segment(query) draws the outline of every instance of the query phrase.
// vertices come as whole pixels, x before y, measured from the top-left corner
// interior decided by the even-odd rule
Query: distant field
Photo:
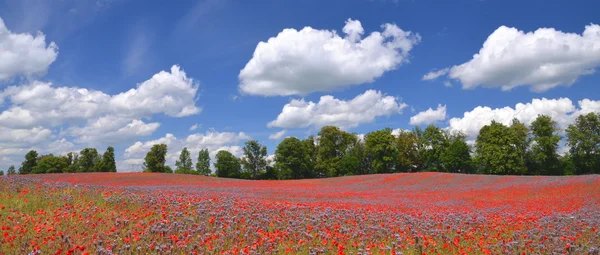
[[[549,177],[541,176],[529,177],[450,174],[438,173],[388,174],[290,181],[250,181],[187,175],[140,173],[81,173],[0,177],[0,223],[1,227],[0,254],[25,254],[38,251],[42,254],[301,254],[600,254],[600,176]]]

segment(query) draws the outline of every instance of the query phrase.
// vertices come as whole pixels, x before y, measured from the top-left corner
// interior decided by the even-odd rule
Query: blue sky
[[[600,76],[594,72],[600,65],[600,30],[599,1],[493,1],[489,0],[429,1],[421,0],[405,1],[365,0],[343,1],[240,1],[232,0],[178,1],[174,4],[161,1],[113,0],[83,1],[0,1],[0,17],[3,21],[5,33],[0,32],[0,47],[0,57],[7,65],[0,64],[0,88],[3,100],[0,128],[5,134],[0,140],[0,169],[12,164],[18,165],[29,148],[56,155],[94,145],[102,152],[109,144],[115,147],[120,171],[139,170],[141,159],[151,144],[158,142],[169,143],[171,164],[183,146],[191,147],[193,153],[202,148],[230,150],[239,156],[244,141],[251,138],[266,144],[271,155],[279,141],[287,136],[305,137],[316,133],[322,125],[338,125],[349,131],[361,134],[383,128],[404,129],[431,124],[467,133],[473,139],[478,129],[493,119],[506,122],[515,117],[527,123],[539,114],[551,114],[563,128],[578,114],[600,110]],[[268,139],[271,135],[283,131],[278,139]],[[186,74],[172,72],[174,65]],[[426,74],[441,70],[439,77]]]

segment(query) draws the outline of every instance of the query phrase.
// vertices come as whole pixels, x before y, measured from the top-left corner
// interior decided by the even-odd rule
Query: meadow
[[[153,173],[79,173],[69,174],[12,175],[0,177],[0,254],[521,254],[600,254],[600,175],[573,176],[506,176],[424,173],[384,174],[303,180],[255,181],[188,175]]]

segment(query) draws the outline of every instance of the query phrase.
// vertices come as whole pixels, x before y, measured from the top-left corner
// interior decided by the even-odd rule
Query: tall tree
[[[344,155],[340,161],[340,170],[342,175],[358,175],[367,174],[371,173],[371,158],[369,157],[365,143],[361,137],[355,135],[357,139],[354,139],[354,142],[350,144],[348,150]]]
[[[193,169],[193,165],[190,152],[187,148],[188,147],[184,147],[181,152],[178,160],[176,161],[175,166],[176,166],[175,173],[177,173],[190,174],[194,172]]]
[[[267,154],[267,150],[266,146],[261,145],[255,140],[250,140],[245,143],[245,147],[243,149],[244,154],[244,158],[242,159],[242,163],[245,171],[249,173],[251,179],[256,179],[265,169],[267,165],[267,159],[266,161]]]
[[[529,153],[530,141],[529,134],[529,130],[526,125],[518,120],[519,119],[514,118],[511,123],[509,127],[511,131],[512,136],[513,140],[512,144],[517,150],[516,152],[520,160],[517,163],[516,174],[523,174],[527,173],[527,164]]]
[[[313,178],[318,176],[317,171],[316,173],[315,167],[317,163],[317,157],[318,147],[316,144],[316,140],[317,140],[314,136],[310,135],[306,139],[302,140],[302,145],[304,149],[307,154],[308,159],[309,158],[307,167],[308,167],[310,173],[306,176],[310,176],[310,178]]]
[[[114,153],[114,149],[112,146],[108,146],[106,151],[103,155],[102,160],[102,167],[101,171],[104,172],[115,172],[117,171]]]
[[[460,173],[470,173],[472,168],[471,157],[471,150],[468,144],[464,140],[460,139],[453,139],[449,146],[445,148],[441,155],[441,161],[444,166],[447,172]]]
[[[533,170],[532,168],[530,174],[555,175],[560,175],[564,174],[563,169],[560,163],[557,151],[561,137],[557,134],[558,130],[556,127],[556,122],[549,116],[543,115],[539,115],[532,123],[530,127],[534,142],[532,146],[532,156],[534,161]]]
[[[371,160],[371,170],[375,173],[389,173],[393,171],[397,156],[398,150],[395,143],[395,137],[391,134],[392,130],[389,128],[385,129],[371,132],[367,134],[365,138],[365,142],[367,153]]]
[[[28,174],[32,173],[34,167],[37,165],[38,155],[37,151],[33,150],[30,150],[25,156],[25,160],[22,164],[20,169],[19,170],[19,174]]]
[[[441,155],[446,148],[449,144],[447,137],[443,130],[433,125],[429,125],[420,135],[422,136],[419,137],[421,144],[420,153],[423,160],[423,168],[428,171],[444,171],[442,162],[441,161]]]
[[[211,174],[210,163],[210,158],[209,154],[208,149],[204,149],[199,151],[198,157],[196,165],[196,170],[199,174],[207,176]]]
[[[216,155],[216,161],[214,164],[216,171],[217,176],[222,177],[235,178],[239,178],[241,175],[241,165],[240,160],[231,153],[225,150],[220,150]]]
[[[73,173],[78,172],[82,172],[80,164],[79,155],[78,153],[69,152],[67,155],[68,166],[66,172]]]
[[[600,113],[588,113],[588,114],[578,116],[573,124],[569,125],[566,130],[567,140],[567,145],[571,147],[570,152],[577,174],[585,174],[600,173]]]
[[[144,158],[144,162],[143,166],[146,172],[167,172],[170,170],[165,167],[167,150],[167,144],[154,144],[151,149]]]
[[[310,158],[310,154],[308,153],[308,149],[302,141],[294,137],[287,137],[277,147],[275,153],[275,168],[279,174],[279,179],[293,179],[312,178],[310,166],[311,165]]]
[[[493,174],[523,174],[524,165],[523,156],[519,147],[519,140],[516,133],[511,128],[493,120],[492,123],[481,128],[475,144],[476,152],[476,156],[475,160],[482,173]]]
[[[40,157],[37,163],[32,172],[33,173],[62,173],[68,166],[68,159],[63,156],[55,156],[52,154],[48,154],[50,155],[45,155]]]
[[[16,170],[14,166],[15,165],[11,165],[8,169],[7,171],[7,175],[13,175],[17,174]]]
[[[401,131],[398,135],[396,139],[396,145],[398,152],[396,163],[396,172],[412,172],[418,170],[419,166],[422,165],[422,159],[420,155],[418,146],[419,140],[415,132],[407,131]]]
[[[315,167],[317,171],[317,177],[323,177],[325,176],[334,177],[339,175],[340,169],[339,161],[344,155],[347,152],[349,144],[352,144],[356,138],[355,136],[343,131],[337,127],[333,126],[324,126],[319,133],[317,156],[317,163]]]
[[[83,172],[94,172],[98,170],[97,164],[102,161],[101,160],[100,156],[95,148],[86,148],[80,151],[80,153],[79,163],[80,169],[79,170]]]

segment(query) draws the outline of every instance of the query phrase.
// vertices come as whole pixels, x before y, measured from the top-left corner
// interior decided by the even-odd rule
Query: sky
[[[108,145],[115,148],[118,172],[141,171],[144,156],[154,143],[168,144],[167,164],[173,165],[183,147],[187,147],[195,156],[202,149],[208,149],[213,157],[221,149],[241,157],[244,143],[252,138],[267,146],[271,156],[280,140],[290,136],[302,138],[316,134],[324,125],[336,125],[349,132],[361,134],[384,128],[400,130],[433,124],[445,129],[464,132],[472,144],[481,127],[494,120],[508,124],[514,117],[529,125],[538,114],[551,115],[562,130],[580,114],[600,111],[600,30],[599,1],[495,0],[462,0],[444,1],[422,0],[271,0],[257,1],[223,0],[178,1],[174,2],[130,0],[22,0],[0,0],[0,169],[20,165],[27,151],[34,149],[41,154],[62,154],[95,146],[102,154]]]

